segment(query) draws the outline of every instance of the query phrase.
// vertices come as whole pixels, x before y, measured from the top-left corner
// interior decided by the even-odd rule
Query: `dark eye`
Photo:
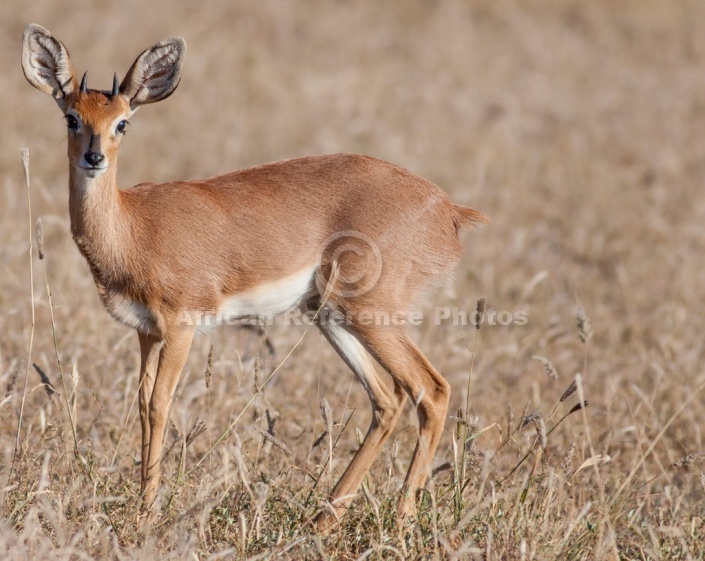
[[[65,114],[66,126],[67,126],[69,130],[76,131],[78,128],[78,121],[75,116],[71,114],[67,114],[66,116]]]
[[[127,125],[129,124],[127,120],[122,120],[117,124],[116,131],[117,133],[121,134],[125,134],[126,132]]]

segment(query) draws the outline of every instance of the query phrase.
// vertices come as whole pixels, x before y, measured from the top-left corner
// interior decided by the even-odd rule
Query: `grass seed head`
[[[254,367],[254,392],[255,394],[259,393],[260,389],[261,389],[260,384],[260,363],[259,354],[255,354]]]
[[[333,418],[331,408],[328,402],[325,398],[322,398],[320,402],[320,413],[326,427],[326,431],[330,434],[332,434],[333,426]]]
[[[528,415],[523,415],[521,423],[521,428],[525,428],[528,424],[532,423],[537,419],[541,418],[540,414],[536,412],[535,412]]]
[[[187,447],[201,434],[206,431],[207,427],[204,421],[200,419],[197,419],[194,425],[188,430],[185,441]]]
[[[575,442],[573,442],[567,452],[560,464],[560,469],[566,476],[573,468],[573,461],[575,454],[576,446]]]
[[[514,420],[514,412],[511,404],[510,402],[507,406],[506,416],[507,420],[507,435],[510,435],[512,431],[512,427]]]
[[[484,316],[485,306],[485,298],[483,297],[478,299],[476,308],[475,319],[475,326],[479,331]]]
[[[589,402],[588,400],[584,400],[584,401],[579,403],[572,407],[568,414],[571,414],[575,412],[585,408],[588,406]]]
[[[214,346],[215,345],[211,344],[208,356],[207,363],[207,367],[205,373],[205,379],[206,387],[208,390],[211,386],[212,382],[213,364],[213,360]]]
[[[572,395],[576,392],[577,388],[577,383],[575,379],[574,379],[561,396],[560,398],[560,402],[564,402],[565,401]]]
[[[578,307],[576,322],[579,332],[579,337],[582,343],[586,343],[590,340],[594,332],[589,318],[582,307],[583,306]]]
[[[537,435],[541,447],[544,451],[547,445],[547,438],[544,419],[540,415],[536,415],[532,420],[533,425],[534,424]]]
[[[705,459],[705,454],[701,453],[695,453],[686,456],[675,462],[670,467],[677,467],[677,468],[689,466],[693,464],[700,463]]]
[[[43,226],[42,219],[38,218],[36,222],[35,229],[35,235],[38,248],[38,256],[40,260],[44,260],[43,243]]]
[[[35,363],[32,365],[39,375],[45,390],[52,403],[55,403],[55,397],[56,391],[52,383],[45,372]]]
[[[547,375],[554,380],[558,380],[558,375],[556,369],[550,360],[540,355],[533,355],[531,359],[538,361],[544,366],[546,375]]]
[[[529,417],[528,412],[530,406],[530,402],[528,401],[527,401],[524,406],[521,417],[520,428],[522,428],[527,424],[523,421]]]

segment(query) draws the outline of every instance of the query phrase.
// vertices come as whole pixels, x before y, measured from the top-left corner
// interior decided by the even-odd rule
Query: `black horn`
[[[113,86],[111,94],[112,97],[116,97],[119,93],[119,83],[117,75],[117,73],[114,74]]]
[[[81,81],[80,88],[81,93],[87,93],[88,89],[87,88],[87,71],[86,71],[83,76]]]

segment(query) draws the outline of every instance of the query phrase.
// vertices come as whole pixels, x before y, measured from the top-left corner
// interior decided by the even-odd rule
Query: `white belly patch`
[[[224,324],[233,325],[244,319],[255,318],[269,322],[277,315],[297,306],[312,291],[315,267],[311,267],[284,278],[271,282],[262,284],[250,290],[232,296],[224,300],[217,311],[201,310],[189,310],[180,314],[180,320],[190,325],[194,325],[198,331],[205,331],[214,326]]]

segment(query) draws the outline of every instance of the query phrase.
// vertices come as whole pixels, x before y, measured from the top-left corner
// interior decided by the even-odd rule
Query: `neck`
[[[94,276],[98,280],[97,276],[103,277],[113,271],[124,268],[124,257],[129,250],[125,244],[125,218],[121,201],[121,194],[117,187],[116,178],[116,166],[112,165],[103,173],[96,177],[89,177],[85,170],[71,164],[69,175],[69,205],[72,235],[80,250],[88,261]]]

